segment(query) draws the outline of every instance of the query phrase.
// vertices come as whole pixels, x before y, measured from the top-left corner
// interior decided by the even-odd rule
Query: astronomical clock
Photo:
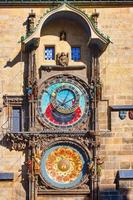
[[[78,190],[81,194],[83,191],[87,193],[90,191],[89,184],[89,171],[88,167],[91,162],[92,157],[91,152],[88,148],[91,144],[92,140],[88,139],[86,134],[89,129],[89,122],[91,114],[91,99],[90,88],[85,81],[73,75],[67,74],[62,73],[51,77],[42,82],[39,89],[38,93],[37,106],[37,119],[39,124],[41,124],[47,132],[43,134],[43,139],[39,138],[40,150],[37,148],[35,148],[35,173],[40,184],[38,191],[40,195],[41,194],[45,193],[45,190],[50,191],[66,191],[70,193]]]
[[[98,58],[106,48],[109,42],[97,29],[97,13],[89,17],[83,12],[74,7],[64,3],[49,11],[39,20],[38,24],[35,28],[35,14],[32,10],[27,20],[27,36],[21,38],[22,49],[28,57],[24,62],[27,67],[24,73],[28,80],[24,81],[26,90],[24,95],[25,101],[25,119],[24,123],[27,124],[24,134],[16,133],[10,135],[10,140],[17,150],[28,148],[27,162],[29,186],[28,191],[30,200],[37,200],[39,195],[58,195],[67,194],[77,196],[84,195],[87,200],[89,195],[95,193],[97,180],[97,162],[96,153],[97,147],[95,134],[97,126],[97,108],[98,98],[100,85],[99,78],[99,63]],[[90,199],[98,199],[95,196]],[[49,196],[45,197],[49,200]]]
[[[87,168],[87,162],[89,162],[88,152],[83,150],[83,149],[80,145],[75,143],[71,141],[70,142],[62,141],[57,141],[57,144],[51,145],[50,148],[46,149],[43,153],[41,158],[40,167],[40,176],[47,186],[47,187],[52,188],[56,190],[63,189],[68,190],[76,188],[81,188],[78,186],[82,184],[88,183],[88,176],[86,176]]]
[[[85,125],[86,122],[89,116],[90,103],[90,99],[89,90],[86,83],[79,79],[79,78],[69,75],[58,75],[60,76],[55,76],[45,81],[41,86],[40,93],[38,99],[38,106],[37,110],[38,114],[38,118],[42,124],[53,129],[63,129],[61,130],[75,129],[75,127],[83,127],[87,129]]]

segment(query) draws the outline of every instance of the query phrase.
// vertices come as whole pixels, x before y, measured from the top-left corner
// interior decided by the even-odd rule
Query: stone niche
[[[82,27],[82,25],[78,22],[73,19],[69,19],[65,18],[61,17],[63,18],[56,19],[56,18],[51,20],[47,25],[43,25],[41,33],[40,42],[40,44],[37,51],[38,55],[38,66],[45,65],[53,65],[53,66],[57,64],[57,57],[58,55],[63,53],[68,56],[68,64],[67,73],[72,73],[71,69],[71,67],[69,71],[69,66],[84,66],[84,69],[80,70],[74,70],[72,75],[79,76],[79,73],[81,78],[86,79],[87,77],[86,69],[90,62],[90,57],[89,48],[87,47],[88,39],[89,39],[88,35]],[[42,55],[44,51],[46,46],[50,46],[55,48],[55,59],[53,60],[45,60],[43,55],[42,57]],[[71,55],[71,48],[73,47],[79,47],[80,49],[81,59],[78,61],[73,61]],[[50,72],[44,71],[44,77],[42,73],[42,79],[43,77],[47,78],[53,75],[57,74],[62,73],[61,70],[55,70]],[[66,39],[64,40],[60,40],[60,36],[62,29],[66,34]],[[63,73],[65,69],[64,70],[62,66]]]

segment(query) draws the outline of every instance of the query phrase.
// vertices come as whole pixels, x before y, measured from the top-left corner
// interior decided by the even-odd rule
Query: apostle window
[[[55,47],[53,46],[45,46],[45,60],[54,60],[55,58]]]
[[[81,57],[81,51],[80,47],[72,47],[71,50],[71,59],[74,61],[80,61]]]

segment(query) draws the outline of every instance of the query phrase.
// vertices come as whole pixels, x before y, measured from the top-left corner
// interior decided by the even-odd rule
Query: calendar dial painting
[[[54,77],[50,79],[43,84],[43,88],[39,96],[38,103],[38,112],[39,118],[43,124],[44,124],[51,127],[61,128],[65,128],[72,127],[82,122],[87,118],[89,107],[89,101],[88,94],[84,87],[78,81],[71,77],[67,76],[66,76],[59,77]]]
[[[64,145],[57,145],[52,147],[44,152],[41,163],[41,172],[43,177],[47,183],[57,188],[70,188],[75,186],[80,183],[84,176],[86,172],[85,156],[81,149],[80,150],[78,149],[74,146]]]

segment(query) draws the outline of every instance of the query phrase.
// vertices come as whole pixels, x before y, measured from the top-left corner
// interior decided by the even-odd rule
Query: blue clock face
[[[67,84],[63,84],[60,86],[52,93],[51,102],[53,106],[57,111],[61,113],[68,114],[72,113],[76,110],[79,105],[79,101],[80,97],[79,94],[75,88],[75,87],[69,85],[69,87]]]
[[[57,104],[57,109],[59,108],[64,109],[65,112],[67,110],[65,109],[70,109],[70,111],[73,107],[75,102],[76,97],[73,91],[68,88],[69,89],[65,88],[67,89],[62,89],[58,92],[56,93],[58,94],[55,94],[56,99],[55,100]]]
[[[38,100],[38,109],[39,119],[40,119],[42,123],[51,127],[61,128],[65,128],[72,127],[86,120],[87,116],[88,116],[89,106],[89,99],[88,94],[84,87],[77,81],[73,78],[73,79],[67,76],[63,76],[59,78],[58,77],[54,77],[48,80],[42,85],[42,89]]]

